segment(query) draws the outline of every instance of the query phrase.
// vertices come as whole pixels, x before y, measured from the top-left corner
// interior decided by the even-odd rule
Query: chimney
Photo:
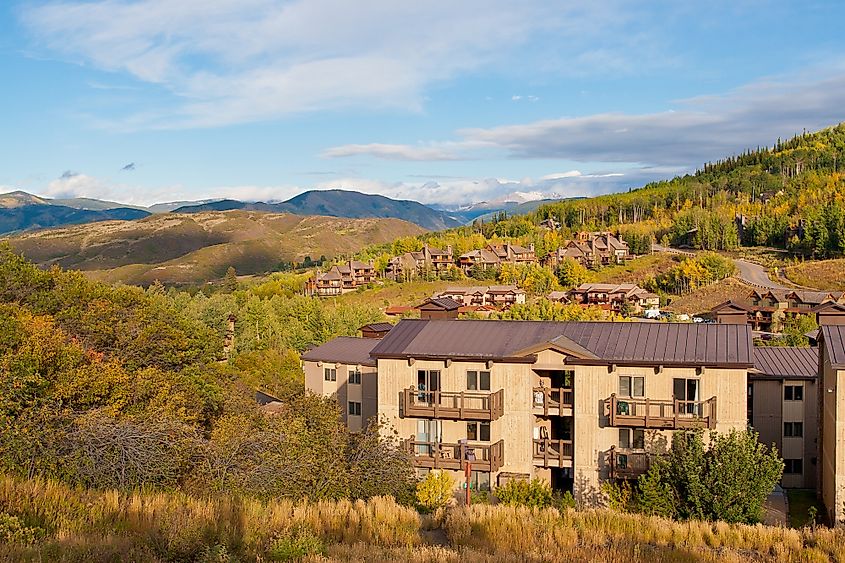
[[[453,246],[451,245],[447,245],[446,250],[447,254],[451,257],[453,254]]]
[[[535,246],[533,242],[528,245],[528,247],[529,251],[534,252],[535,250]]]

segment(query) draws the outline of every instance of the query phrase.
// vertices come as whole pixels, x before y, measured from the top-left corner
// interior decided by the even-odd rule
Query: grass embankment
[[[654,253],[633,259],[623,264],[604,267],[595,272],[593,281],[600,283],[630,283],[641,284],[649,277],[653,277],[670,269],[683,259],[683,256],[664,253]]]
[[[309,561],[608,561],[643,562],[718,561],[845,561],[845,532],[826,529],[810,530],[697,522],[677,523],[657,518],[599,510],[572,511],[542,510],[485,505],[452,509],[436,518],[419,516],[416,511],[383,498],[355,502],[343,501],[306,504],[282,500],[264,503],[227,497],[197,498],[178,493],[125,493],[86,491],[47,481],[0,477],[0,512],[14,516],[30,532],[9,535],[8,519],[0,518],[0,560],[7,561],[268,561],[304,558]],[[429,545],[424,538],[438,537],[443,545]],[[426,529],[440,524],[443,533],[430,534]]]
[[[809,261],[785,267],[785,275],[792,282],[803,286],[816,288],[827,291],[845,291],[845,258],[819,261]]]
[[[698,289],[687,295],[679,296],[671,296],[671,303],[665,307],[667,311],[697,315],[706,313],[719,304],[729,300],[747,302],[749,293],[754,289],[749,285],[735,278],[731,277]]]

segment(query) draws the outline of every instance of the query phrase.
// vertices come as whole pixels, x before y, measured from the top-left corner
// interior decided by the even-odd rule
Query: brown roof
[[[754,348],[754,364],[755,371],[762,375],[770,377],[790,378],[817,377],[818,373],[818,349],[809,347],[793,347],[761,346]]]
[[[750,328],[746,325],[667,323],[637,323],[451,320],[427,320],[408,319],[400,322],[372,351],[374,357],[513,359],[526,350],[549,343],[582,352],[580,362],[647,364],[670,364],[748,367],[753,366],[753,352]]]
[[[362,365],[375,366],[375,361],[369,356],[372,350],[381,340],[372,338],[362,338],[341,336],[334,339],[305,353],[301,356],[303,360],[333,362],[351,365]]]
[[[713,313],[717,313],[726,310],[730,309],[730,310],[747,312],[749,309],[746,305],[732,301],[733,300],[728,300],[714,307],[711,311]]]
[[[831,367],[835,369],[845,369],[845,325],[823,325],[821,328],[821,334],[824,345],[830,359]]]
[[[359,328],[359,331],[370,330],[376,332],[384,332],[389,331],[393,328],[394,324],[387,322],[376,322],[374,323],[370,323]]]
[[[425,301],[419,308],[421,309],[428,306],[432,305],[437,308],[447,310],[447,311],[454,310],[460,308],[461,304],[451,298],[447,297],[442,297],[440,298],[431,298]]]

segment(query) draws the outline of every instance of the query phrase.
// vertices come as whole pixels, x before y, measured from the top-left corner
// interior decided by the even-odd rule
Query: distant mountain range
[[[352,218],[396,218],[405,220],[429,230],[440,230],[461,225],[475,217],[474,213],[454,212],[433,208],[414,201],[393,199],[382,196],[343,190],[307,191],[281,203],[248,202],[226,199],[220,200],[186,201],[156,204],[147,208],[88,198],[50,199],[37,196],[21,191],[0,194],[0,234],[117,219],[124,220],[138,219],[157,213],[182,213],[186,214],[209,211],[225,211],[236,210]]]
[[[306,191],[282,203],[246,202],[234,200],[223,200],[197,205],[190,205],[174,209],[174,213],[192,213],[206,211],[246,210],[279,213],[285,212],[300,215],[315,215],[354,218],[400,218],[418,225],[429,230],[439,230],[462,225],[465,221],[461,216],[435,209],[414,201],[390,199],[384,196],[345,190]]]

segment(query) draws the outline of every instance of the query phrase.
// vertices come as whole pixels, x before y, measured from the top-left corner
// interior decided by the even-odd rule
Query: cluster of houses
[[[828,292],[772,289],[751,291],[744,301],[729,301],[719,304],[710,311],[718,323],[747,323],[754,331],[765,332],[781,332],[789,319],[804,315],[811,315],[815,316],[834,305],[845,305],[845,292]]]
[[[659,311],[660,299],[658,295],[631,283],[612,284],[606,283],[584,283],[569,291],[555,291],[550,293],[548,297],[550,300],[577,304],[585,306],[594,306],[617,313],[626,313],[630,315],[642,315],[649,311]]]
[[[831,523],[845,521],[845,409],[837,408],[845,402],[845,306],[834,304],[817,312],[821,327],[815,348],[754,347],[749,323],[647,323],[462,320],[432,316],[361,328],[363,337],[339,337],[302,355],[307,389],[337,399],[350,430],[359,430],[374,416],[389,422],[389,432],[396,432],[421,476],[434,469],[450,472],[457,481],[478,489],[489,489],[513,479],[543,478],[556,490],[571,492],[586,505],[599,501],[602,482],[635,479],[665,452],[674,431],[692,428],[725,432],[753,427],[766,445],[774,444],[786,463],[781,486],[817,489]]]
[[[590,233],[578,233],[575,239],[568,241],[556,251],[549,254],[545,257],[543,263],[548,267],[555,268],[564,260],[568,258],[574,260],[585,267],[591,268],[621,263],[631,258],[628,244],[609,232],[592,232]]]
[[[447,246],[445,250],[426,245],[419,251],[408,252],[390,259],[383,273],[384,278],[396,281],[407,281],[428,275],[439,277],[457,267],[466,275],[477,270],[495,270],[506,264],[529,264],[541,262],[544,266],[554,269],[565,259],[570,258],[589,268],[620,263],[632,257],[627,243],[608,232],[583,232],[538,262],[533,243],[525,247],[511,243],[489,244],[485,248],[469,251],[455,258],[452,246]],[[340,295],[366,285],[374,281],[378,275],[371,262],[350,261],[344,264],[335,266],[310,280],[306,289],[307,294],[326,297]]]

